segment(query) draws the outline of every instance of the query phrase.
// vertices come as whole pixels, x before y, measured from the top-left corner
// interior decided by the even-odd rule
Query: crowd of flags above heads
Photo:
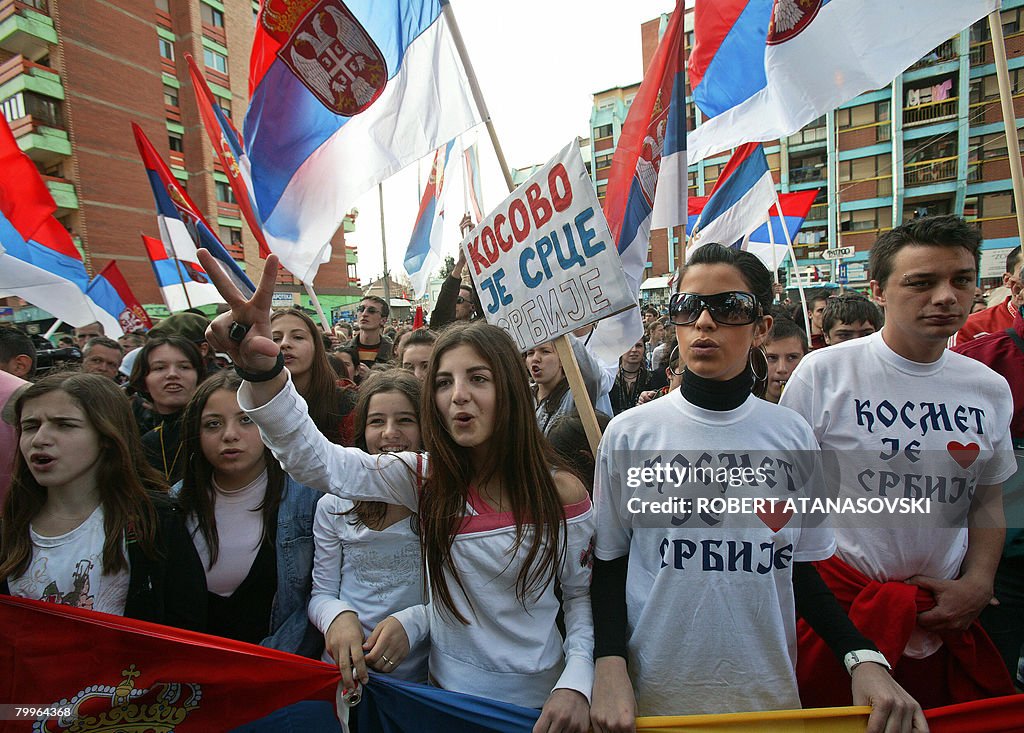
[[[769,220],[768,211],[777,199],[761,145],[747,145],[786,136],[866,90],[880,88],[933,47],[995,9],[999,0],[932,0],[927,25],[916,23],[921,10],[914,4],[877,0],[697,0],[694,15],[694,44],[688,65],[693,100],[704,118],[701,126],[687,134],[684,102],[687,70],[683,62],[683,0],[678,1],[628,115],[615,149],[604,210],[630,285],[637,292],[647,263],[650,229],[684,225],[692,237],[687,254],[704,241],[734,242],[777,266],[782,260],[780,233],[794,235],[813,197],[778,197],[782,214]],[[330,240],[356,197],[406,165],[434,153],[433,179],[424,192],[405,262],[419,295],[441,258],[439,230],[444,218],[447,168],[462,158],[468,183],[463,203],[479,221],[483,216],[475,145],[454,153],[454,139],[481,121],[441,0],[324,0],[319,3],[261,3],[250,62],[250,102],[241,136],[220,108],[191,58],[187,58],[203,124],[263,255],[273,249],[290,272],[309,284],[330,254]],[[132,323],[133,299],[113,267],[90,284],[81,255],[53,215],[56,206],[31,162],[21,154],[5,122],[0,133],[0,159],[8,172],[31,167],[31,175],[0,175],[0,255],[9,266],[0,269],[0,291],[15,292],[73,324],[82,319]],[[212,250],[244,293],[253,287],[137,125],[135,135],[156,203],[161,240],[145,241],[165,300],[174,309],[218,301],[194,255],[197,245]],[[640,336],[639,314],[633,311],[602,321],[591,344],[600,355],[611,361]],[[687,203],[687,166],[732,148],[737,151],[708,199]]]

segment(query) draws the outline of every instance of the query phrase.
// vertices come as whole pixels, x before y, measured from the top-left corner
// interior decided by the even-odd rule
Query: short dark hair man
[[[980,236],[976,228],[954,215],[915,219],[880,236],[869,255],[873,294],[887,313],[882,331],[808,354],[792,375],[779,403],[800,413],[814,429],[839,501],[930,500],[929,508],[847,513],[836,518],[837,551],[834,557],[816,565],[861,632],[874,641],[892,666],[894,678],[925,708],[1012,692],[1012,685],[993,644],[974,621],[993,598],[993,579],[1003,546],[1002,483],[1016,471],[1009,430],[1012,402],[1006,380],[983,365],[946,349],[947,339],[965,323],[973,299],[980,255]],[[812,641],[801,645],[799,655],[815,679],[801,678],[801,698],[808,707],[846,703],[838,682],[846,675],[824,647]],[[908,584],[933,597],[935,605],[920,613],[914,595],[899,595]],[[866,612],[859,599],[870,590],[887,603]],[[973,694],[959,695],[960,681],[969,678]],[[968,659],[958,651],[969,646],[973,652]],[[878,583],[894,589],[888,597]]]
[[[31,380],[34,375],[36,358],[36,349],[30,336],[15,328],[9,327],[0,327],[0,370],[26,380]]]
[[[105,335],[105,330],[101,323],[97,322],[93,322],[82,326],[74,328],[74,336],[76,344],[79,349],[83,348],[89,339]]]
[[[365,296],[359,303],[356,309],[357,316],[356,325],[358,332],[349,345],[356,347],[359,351],[360,362],[367,367],[371,367],[376,363],[387,363],[393,360],[393,342],[383,335],[383,328],[389,315],[390,310],[389,306],[384,299],[377,296]]]
[[[970,315],[964,325],[950,340],[949,347],[956,347],[985,334],[1001,332],[1012,326],[1017,311],[1024,303],[1024,283],[1021,278],[1024,260],[1021,256],[1021,247],[1017,246],[1009,253],[1006,260],[1005,271],[1002,276],[1003,286],[1011,291],[1003,300],[985,309]]]
[[[807,301],[807,311],[811,329],[809,336],[809,342],[811,350],[823,348],[827,345],[824,338],[824,334],[822,326],[822,318],[828,297],[827,293],[823,291],[818,291],[810,296]]]
[[[870,335],[881,328],[884,322],[883,315],[878,306],[859,294],[829,296],[822,314],[822,331],[827,346]]]
[[[124,355],[124,350],[118,342],[106,337],[94,337],[87,342],[82,352],[83,359],[82,364],[82,371],[86,373],[93,373],[108,377],[116,382],[118,378],[118,370]]]

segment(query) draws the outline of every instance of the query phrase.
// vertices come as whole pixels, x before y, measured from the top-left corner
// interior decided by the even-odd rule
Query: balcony
[[[78,210],[79,204],[74,186],[71,182],[63,178],[43,175],[43,179],[57,206],[57,211],[55,215],[59,217],[71,212]]]
[[[955,119],[957,114],[958,97],[950,97],[948,99],[920,104],[903,108],[903,122],[905,127],[926,124]]]
[[[50,67],[35,63],[20,55],[17,55],[0,64],[0,99],[6,99],[19,92],[28,91],[62,100],[64,99],[64,92],[59,75],[56,70]]]
[[[68,135],[61,127],[54,126],[51,120],[44,119],[31,115],[26,115],[9,121],[13,133],[18,142],[20,148],[34,161],[44,167],[59,163],[63,157],[71,155],[72,150]]]
[[[790,168],[789,173],[789,182],[792,184],[799,184],[818,181],[823,181],[827,179],[826,168],[823,163],[814,165]]]
[[[957,156],[953,156],[934,160],[911,163],[906,163],[904,171],[904,182],[907,187],[926,185],[947,181],[955,181],[957,177]]]
[[[909,71],[927,67],[939,63],[956,59],[958,55],[956,39],[949,39],[934,49],[917,62],[908,68]]]
[[[49,16],[46,0],[0,0],[0,49],[23,56],[34,61],[48,55],[50,45],[56,45],[58,41],[52,20]]]

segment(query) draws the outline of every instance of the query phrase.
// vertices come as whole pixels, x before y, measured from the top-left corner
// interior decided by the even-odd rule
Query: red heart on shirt
[[[776,500],[774,503],[769,503],[772,507],[772,511],[758,511],[757,515],[767,527],[776,533],[786,526],[792,517],[794,511],[785,509],[785,502]]]
[[[980,453],[980,446],[976,443],[962,444],[956,441],[951,441],[947,443],[947,450],[952,458],[965,470],[974,463]]]

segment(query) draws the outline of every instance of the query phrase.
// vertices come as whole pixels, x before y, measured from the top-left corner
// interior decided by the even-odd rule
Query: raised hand
[[[275,366],[280,349],[271,339],[270,316],[272,297],[278,269],[278,258],[272,254],[268,256],[261,279],[255,292],[251,298],[246,299],[223,270],[217,259],[204,249],[198,249],[199,260],[220,294],[232,309],[213,320],[207,331],[207,340],[214,351],[227,353],[235,364],[244,371],[257,373],[270,371]],[[240,341],[230,337],[232,323],[251,327]],[[236,327],[234,334],[238,334],[240,329]]]

